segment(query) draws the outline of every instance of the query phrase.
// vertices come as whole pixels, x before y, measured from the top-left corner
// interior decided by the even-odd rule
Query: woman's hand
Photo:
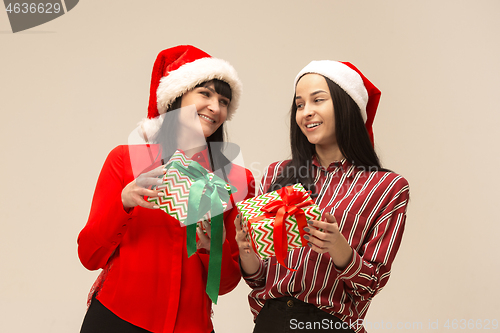
[[[159,207],[154,203],[144,200],[144,196],[153,197],[159,197],[164,195],[163,190],[151,190],[147,188],[153,185],[159,185],[163,182],[162,178],[157,177],[163,176],[166,172],[163,165],[146,173],[142,174],[124,187],[121,194],[121,198],[124,209],[128,211],[132,208],[136,206],[152,209],[158,209]]]
[[[236,217],[234,221],[236,232],[235,238],[239,248],[240,256],[245,256],[249,254],[254,252],[249,240],[247,236],[248,232],[246,224],[242,224],[241,212]]]
[[[197,245],[197,249],[201,249],[202,248],[208,251],[209,253],[210,249],[211,231],[211,226],[209,222],[205,220],[202,223],[206,233],[204,233],[202,229],[198,226],[196,231],[197,231],[198,238]],[[226,231],[224,223],[223,226],[223,234],[222,241],[224,242],[226,238]]]
[[[246,223],[242,223],[242,214],[239,212],[234,221],[236,232],[235,238],[238,245],[239,251],[240,261],[241,267],[243,271],[246,275],[251,275],[255,273],[259,268],[260,263],[258,258],[253,249],[248,238],[248,232],[247,228]]]
[[[304,236],[304,238],[309,241],[308,246],[317,253],[329,253],[337,268],[344,269],[352,259],[353,251],[345,238],[340,231],[338,224],[334,216],[329,213],[325,213],[326,221],[308,220],[308,226],[303,230],[309,234]]]

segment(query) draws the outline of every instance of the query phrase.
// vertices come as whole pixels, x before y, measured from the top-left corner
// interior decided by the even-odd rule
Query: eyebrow
[[[213,89],[212,88],[207,86],[202,86],[205,88],[209,90],[213,93],[216,94],[217,92]]]
[[[314,92],[309,95],[312,96],[322,93],[327,93],[326,91],[322,90],[318,90]],[[301,96],[296,96],[295,100],[296,98],[296,100],[302,98]]]

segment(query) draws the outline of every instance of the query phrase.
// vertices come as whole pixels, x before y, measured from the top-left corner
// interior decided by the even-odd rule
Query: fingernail
[[[308,235],[304,235],[304,238],[307,240],[309,240],[309,236]]]
[[[235,217],[240,218],[240,214],[239,214]]]
[[[153,208],[156,209],[161,208],[159,206],[155,205],[154,204]]]
[[[312,244],[311,243],[307,243],[308,246],[311,247],[312,247]]]
[[[163,183],[163,179],[158,179],[157,182],[157,184],[162,184]]]
[[[311,225],[314,223],[310,220],[308,220],[307,223]]]
[[[306,227],[302,229],[306,232],[310,232],[310,229]]]

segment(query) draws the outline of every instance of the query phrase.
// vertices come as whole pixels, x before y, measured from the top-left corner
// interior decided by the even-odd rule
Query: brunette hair
[[[342,155],[355,166],[370,170],[390,171],[382,168],[378,157],[371,142],[362,117],[359,107],[349,95],[333,81],[323,75],[329,88],[334,107],[335,129],[337,142]],[[316,154],[315,145],[309,142],[307,138],[302,132],[296,121],[297,108],[294,95],[290,113],[290,140],[292,156],[291,160],[284,168],[270,187],[268,191],[273,191],[285,186],[301,183],[305,189],[314,192],[314,187],[312,169],[312,158]],[[304,176],[300,171],[304,166],[308,169]]]
[[[177,143],[170,138],[175,138],[179,127],[178,114],[176,114],[167,121],[163,122],[155,141],[161,145],[162,149],[162,160],[167,161],[177,149]],[[226,130],[225,132],[224,122],[213,134],[206,138],[208,144],[209,154],[211,158],[212,170],[218,170],[229,164],[231,162],[222,154],[223,146],[221,145],[216,145],[216,149],[212,151],[210,142],[225,142],[226,138]],[[213,79],[199,84],[193,88],[204,87],[212,83],[214,84],[214,90],[219,94],[231,100],[232,98],[232,91],[228,83],[224,81],[216,79]],[[181,108],[182,95],[175,99],[173,103],[167,108],[166,112],[172,111]]]

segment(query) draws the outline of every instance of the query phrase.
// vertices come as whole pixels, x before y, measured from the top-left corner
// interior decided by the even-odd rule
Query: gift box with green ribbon
[[[278,262],[283,266],[287,268],[284,261],[288,251],[308,245],[304,237],[305,233],[303,229],[307,224],[308,219],[320,220],[321,214],[319,208],[311,198],[308,192],[306,192],[301,184],[294,184],[296,185],[284,187],[277,191],[269,192],[253,198],[245,200],[236,204],[246,221],[251,243],[254,250],[263,260],[272,256],[276,256]]]
[[[213,303],[217,302],[219,288],[222,256],[223,232],[223,213],[229,202],[231,193],[236,193],[236,189],[228,184],[218,176],[204,168],[198,163],[188,158],[182,151],[177,150],[165,165],[166,173],[163,177],[163,183],[155,188],[164,191],[165,195],[161,197],[151,197],[147,200],[159,206],[161,210],[174,217],[186,226],[186,240],[188,257],[196,252],[196,234],[197,222],[209,219],[211,226],[210,255],[206,290]]]

